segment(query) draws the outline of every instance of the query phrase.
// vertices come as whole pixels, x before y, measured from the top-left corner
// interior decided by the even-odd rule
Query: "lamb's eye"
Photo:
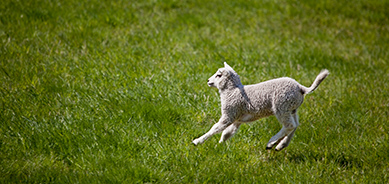
[[[223,75],[219,74],[217,75],[215,76],[217,77],[221,77]]]

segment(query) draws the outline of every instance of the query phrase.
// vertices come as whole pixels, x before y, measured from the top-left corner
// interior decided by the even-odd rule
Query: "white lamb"
[[[201,144],[213,135],[222,131],[222,135],[219,143],[225,141],[234,135],[242,123],[254,121],[274,114],[283,127],[278,133],[271,138],[267,144],[266,149],[270,149],[277,144],[275,150],[278,151],[288,146],[293,136],[296,129],[299,125],[297,111],[298,107],[303,103],[304,95],[313,92],[318,86],[329,74],[328,70],[323,70],[316,78],[312,85],[308,88],[300,84],[293,79],[285,77],[271,80],[252,85],[242,85],[238,74],[226,63],[224,63],[224,68],[220,68],[208,81],[208,86],[218,88],[221,99],[221,107],[222,115],[220,119],[207,133],[192,142],[196,145]]]

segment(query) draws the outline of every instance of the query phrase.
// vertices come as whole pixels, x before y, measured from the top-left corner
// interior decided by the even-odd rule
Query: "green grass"
[[[0,183],[257,183],[389,183],[389,118],[389,0],[337,1],[303,1],[291,0],[259,1],[255,0],[143,1],[91,1],[4,0],[0,6]],[[321,69],[327,68],[331,73],[315,92],[307,96],[299,111],[301,124],[290,146],[281,152],[265,151],[266,142],[281,128],[274,116],[241,126],[239,133],[226,143],[218,144],[219,136],[215,136],[200,146],[192,146],[191,141],[206,132],[220,117],[220,101],[216,90],[207,87],[206,80],[222,65],[225,60],[240,74],[243,84],[249,84],[287,75],[306,85],[310,85]]]

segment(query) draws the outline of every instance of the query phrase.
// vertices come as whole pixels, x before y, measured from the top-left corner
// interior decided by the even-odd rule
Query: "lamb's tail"
[[[320,72],[320,73],[316,78],[312,85],[308,88],[306,87],[302,87],[303,94],[308,94],[313,92],[325,78],[329,75],[329,71],[326,69],[325,69]]]

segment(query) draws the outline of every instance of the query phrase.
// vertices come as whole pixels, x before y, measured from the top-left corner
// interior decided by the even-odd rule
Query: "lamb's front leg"
[[[241,123],[240,122],[236,122],[232,124],[225,129],[222,133],[221,139],[220,139],[219,143],[221,143],[232,137],[238,130]]]
[[[234,122],[233,119],[223,116],[222,116],[218,122],[219,123],[214,124],[212,128],[206,133],[202,136],[192,141],[192,143],[196,145],[201,144],[204,142],[213,135],[218,133],[224,130],[225,129]]]

